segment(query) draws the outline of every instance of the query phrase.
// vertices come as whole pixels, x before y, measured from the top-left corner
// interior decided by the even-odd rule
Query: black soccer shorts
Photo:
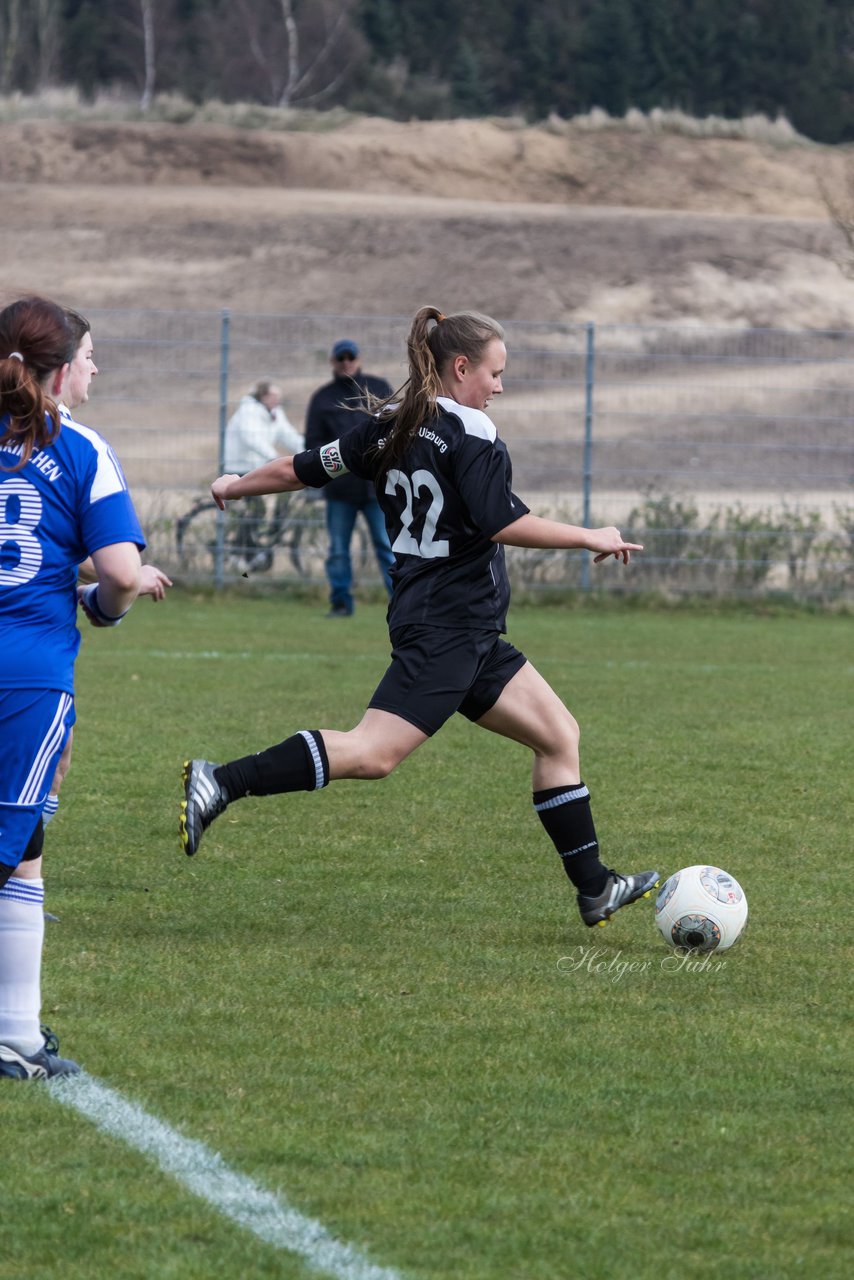
[[[392,647],[391,663],[369,703],[369,707],[396,714],[431,737],[457,711],[476,722],[493,706],[509,681],[527,661],[523,654],[494,631],[479,631],[409,625],[395,630],[391,635]]]

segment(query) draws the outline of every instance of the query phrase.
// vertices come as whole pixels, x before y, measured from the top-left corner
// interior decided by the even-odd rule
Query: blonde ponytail
[[[464,355],[473,363],[478,363],[487,344],[495,338],[503,340],[505,331],[494,319],[477,312],[461,312],[447,316],[434,306],[424,306],[415,314],[407,340],[409,377],[400,389],[385,400],[373,402],[369,407],[389,426],[386,438],[379,452],[380,462],[378,482],[396,462],[400,461],[422,425],[435,415],[435,402],[443,393],[442,376],[447,366],[457,355]]]

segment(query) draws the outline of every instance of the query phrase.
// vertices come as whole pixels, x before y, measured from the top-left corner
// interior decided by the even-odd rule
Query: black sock
[[[590,809],[589,790],[581,782],[534,792],[533,799],[535,810],[561,858],[566,874],[579,892],[588,896],[596,896],[604,889],[609,872],[600,860],[598,843]]]
[[[231,800],[250,795],[268,795],[301,790],[310,791],[326,786],[329,780],[328,758],[321,734],[315,730],[298,732],[282,742],[259,753],[238,759],[217,768],[213,775]]]

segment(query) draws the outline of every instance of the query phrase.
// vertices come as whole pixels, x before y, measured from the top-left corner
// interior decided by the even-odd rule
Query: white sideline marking
[[[338,1242],[319,1222],[303,1215],[281,1197],[263,1189],[248,1177],[230,1170],[220,1157],[199,1141],[188,1139],[96,1079],[83,1072],[78,1076],[56,1077],[46,1084],[58,1101],[73,1108],[94,1123],[96,1127],[154,1160],[160,1168],[225,1216],[269,1244],[301,1256],[310,1267],[341,1280],[403,1280],[399,1273],[373,1264],[353,1246]]]

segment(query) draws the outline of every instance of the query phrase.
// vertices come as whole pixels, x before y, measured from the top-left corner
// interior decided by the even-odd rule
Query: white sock
[[[38,1051],[45,1043],[40,1027],[41,992],[40,985],[41,961],[44,930],[44,887],[42,879],[26,879],[11,877],[0,891],[0,1042],[25,1054]]]
[[[44,806],[42,813],[42,822],[44,827],[46,827],[58,811],[59,805],[59,795],[50,794]]]

